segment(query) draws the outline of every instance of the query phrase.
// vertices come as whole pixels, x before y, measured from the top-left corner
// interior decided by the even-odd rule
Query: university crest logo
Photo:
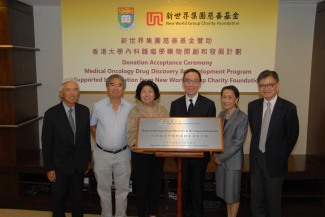
[[[120,7],[122,8],[118,8],[118,19],[119,23],[117,25],[118,28],[125,31],[133,29],[135,27],[134,20],[134,8],[132,7]]]

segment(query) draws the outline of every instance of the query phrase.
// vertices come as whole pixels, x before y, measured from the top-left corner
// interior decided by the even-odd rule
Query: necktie
[[[73,109],[69,109],[69,119],[68,117],[70,124],[70,125],[73,131],[74,136],[75,138],[75,128],[74,121],[72,115],[72,113]]]
[[[266,139],[268,131],[271,115],[271,110],[270,106],[271,104],[269,101],[267,104],[267,109],[266,109],[262,125],[260,137],[259,148],[264,154],[265,151],[265,147]]]
[[[193,104],[193,100],[191,99],[189,99],[190,103],[188,110],[188,117],[191,117],[191,113],[193,112],[194,105]]]

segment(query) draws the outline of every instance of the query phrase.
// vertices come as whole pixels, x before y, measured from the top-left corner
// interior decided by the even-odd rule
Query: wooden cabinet
[[[35,46],[33,8],[23,3],[16,0],[0,0],[0,92],[0,193],[0,200],[5,204],[19,198],[19,176],[16,169],[18,162],[26,157],[30,154],[39,149],[39,131],[38,120],[42,117],[38,117],[37,88],[40,84],[36,80],[36,65],[35,52],[39,50]]]

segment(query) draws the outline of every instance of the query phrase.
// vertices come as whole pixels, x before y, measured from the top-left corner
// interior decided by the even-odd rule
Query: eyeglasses
[[[264,85],[265,84],[258,85],[260,89],[265,89],[267,87],[269,89],[273,88],[274,85],[278,83],[277,81],[277,83]]]
[[[192,84],[197,84],[201,81],[197,79],[192,80],[190,79],[185,79],[184,81],[185,83],[190,84],[192,82],[194,83]]]

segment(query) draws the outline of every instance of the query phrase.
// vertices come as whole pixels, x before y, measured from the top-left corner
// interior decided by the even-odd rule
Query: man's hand
[[[221,165],[222,163],[218,158],[218,156],[217,158],[218,153],[213,153],[213,157],[216,164]]]
[[[84,174],[87,174],[89,171],[90,167],[90,163],[88,163],[88,168],[87,172],[86,170]]]
[[[55,182],[56,177],[55,170],[47,172],[47,176],[49,180],[49,181],[54,182]]]

